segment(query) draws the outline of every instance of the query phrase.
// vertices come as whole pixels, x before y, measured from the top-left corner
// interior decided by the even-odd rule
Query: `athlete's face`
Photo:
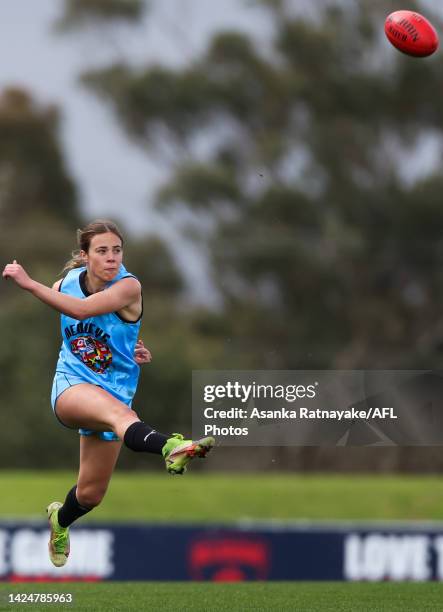
[[[87,253],[81,251],[90,274],[98,278],[107,282],[111,280],[117,275],[122,259],[123,253],[121,240],[118,236],[110,232],[107,233],[95,235],[91,240],[89,249]]]

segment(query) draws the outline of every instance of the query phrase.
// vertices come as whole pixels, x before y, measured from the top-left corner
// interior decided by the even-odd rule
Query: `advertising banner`
[[[379,525],[254,524],[230,526],[128,525],[112,524],[74,528],[71,532],[71,554],[67,565],[59,569],[50,564],[47,552],[48,530],[45,526],[27,523],[0,523],[0,581],[91,581],[124,580],[175,581],[191,580],[228,582],[250,580],[311,580],[422,581],[443,579],[443,525],[420,526],[414,525]]]

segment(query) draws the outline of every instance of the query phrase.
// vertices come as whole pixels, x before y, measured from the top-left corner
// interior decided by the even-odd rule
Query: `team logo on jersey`
[[[78,357],[85,365],[96,373],[101,374],[109,367],[112,362],[112,354],[110,348],[104,343],[90,336],[81,336],[71,340],[70,344],[72,353]]]

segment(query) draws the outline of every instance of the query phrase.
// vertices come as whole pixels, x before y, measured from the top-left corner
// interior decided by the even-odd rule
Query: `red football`
[[[385,25],[385,32],[388,39],[397,49],[406,54],[418,57],[425,57],[430,55],[435,52],[438,47],[439,41],[436,30],[426,18],[415,12],[407,10],[401,10],[392,13],[386,18]]]

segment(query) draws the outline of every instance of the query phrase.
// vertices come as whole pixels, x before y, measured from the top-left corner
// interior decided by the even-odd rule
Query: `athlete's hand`
[[[5,280],[10,278],[14,280],[20,287],[27,290],[31,288],[33,281],[26,272],[23,267],[14,260],[12,264],[7,264],[4,269],[2,275]]]
[[[134,359],[137,364],[141,365],[145,363],[149,363],[152,359],[151,353],[144,345],[143,341],[140,339],[138,339],[135,346],[134,353]]]

